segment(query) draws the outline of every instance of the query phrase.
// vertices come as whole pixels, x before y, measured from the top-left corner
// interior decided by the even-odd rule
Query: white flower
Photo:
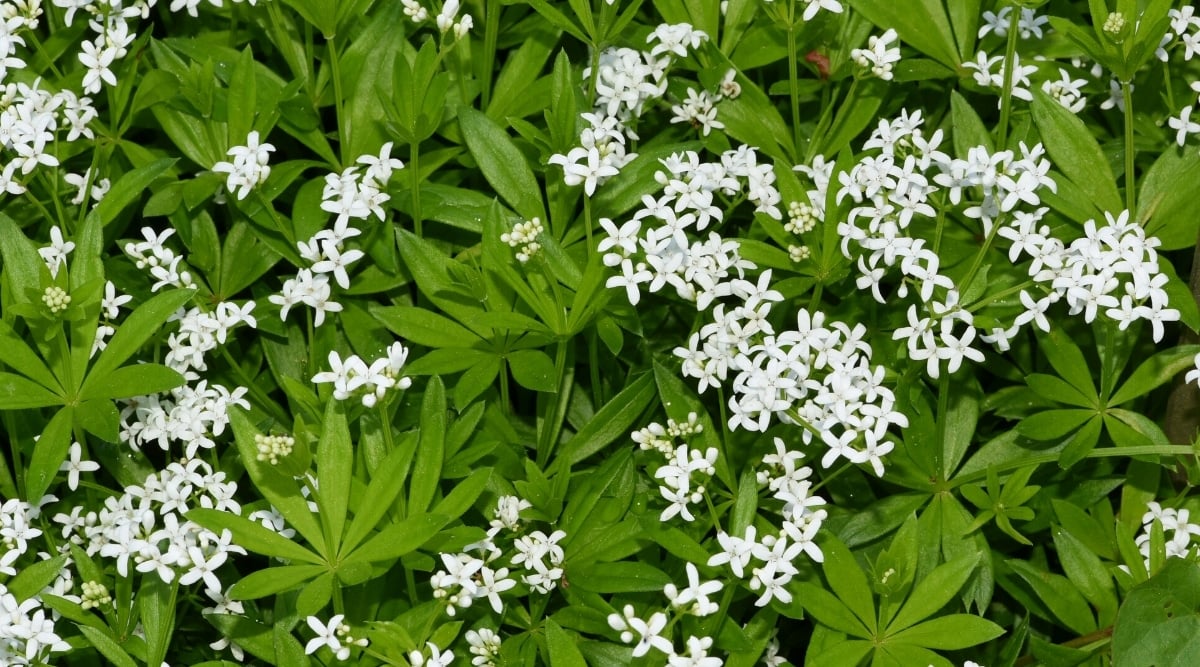
[[[306,620],[308,625],[317,636],[310,640],[305,647],[305,655],[311,655],[323,646],[327,646],[335,655],[338,660],[347,660],[350,655],[350,648],[342,644],[339,638],[339,631],[343,625],[344,614],[337,614],[330,618],[328,624],[322,624],[317,616],[309,616]]]
[[[94,462],[81,460],[82,452],[82,448],[79,442],[73,442],[69,448],[69,455],[67,460],[62,463],[59,470],[68,473],[68,487],[72,490],[76,490],[78,486],[80,473],[85,472],[93,472],[99,470],[100,466]]]

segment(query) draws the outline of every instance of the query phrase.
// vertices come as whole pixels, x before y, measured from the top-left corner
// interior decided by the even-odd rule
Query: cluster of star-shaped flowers
[[[392,390],[405,390],[411,386],[411,379],[401,375],[408,356],[408,349],[399,341],[388,346],[384,355],[369,364],[357,355],[350,355],[344,361],[336,351],[330,351],[328,358],[331,370],[318,373],[311,379],[315,383],[329,383],[333,385],[333,399],[341,401],[357,395],[365,407],[373,407]]]
[[[351,647],[366,648],[369,644],[365,638],[352,636],[350,626],[344,622],[344,614],[338,614],[331,617],[327,623],[322,623],[317,616],[307,616],[306,623],[316,635],[305,645],[305,654],[310,655],[315,653],[323,647],[328,647],[338,661],[347,661],[351,654]]]
[[[273,144],[261,142],[259,132],[255,130],[248,134],[245,145],[231,147],[226,153],[233,161],[219,161],[211,167],[213,172],[227,174],[225,186],[227,190],[235,195],[238,200],[243,200],[255,189],[265,183],[271,172],[269,162],[270,154],[276,150]]]
[[[208,464],[198,459],[170,463],[165,469],[148,476],[143,485],[129,485],[120,496],[108,496],[98,513],[75,506],[70,512],[55,515],[52,520],[62,527],[62,536],[74,544],[81,545],[89,556],[97,555],[114,560],[118,574],[127,578],[134,571],[156,575],[167,584],[178,579],[181,586],[201,582],[216,600],[223,596],[224,586],[216,572],[233,554],[245,554],[245,550],[232,542],[232,536],[227,529],[218,534],[186,518],[189,509],[199,507],[240,514],[240,506],[234,498],[237,484],[226,480],[224,472],[214,472]]]
[[[702,618],[720,612],[720,605],[710,597],[721,591],[724,585],[720,580],[703,580],[696,565],[689,562],[684,565],[688,584],[683,588],[671,582],[664,587],[663,592],[669,603],[669,610],[676,616],[671,621],[665,611],[656,611],[647,618],[642,618],[631,604],[624,605],[620,613],[612,613],[607,618],[608,626],[618,633],[619,639],[624,643],[633,645],[632,655],[636,658],[647,655],[652,647],[667,657],[667,664],[672,666],[699,665],[716,667],[724,663],[720,659],[709,654],[713,644],[712,637],[691,635],[685,638],[686,651],[681,653],[676,651],[671,631],[682,617],[691,616]]]
[[[485,539],[467,546],[461,553],[439,553],[442,566],[431,578],[435,598],[445,601],[447,614],[453,616],[470,607],[477,600],[487,600],[494,613],[501,614],[505,608],[502,593],[516,588],[520,583],[539,593],[546,594],[555,589],[563,576],[564,550],[558,543],[567,535],[560,529],[549,534],[539,530],[527,531],[520,512],[531,507],[531,503],[515,496],[501,496],[498,500]]]
[[[739,256],[739,243],[710,231],[705,240],[692,240],[689,231],[701,232],[724,219],[726,204],[742,196],[755,205],[755,211],[779,220],[783,216],[777,205],[783,199],[774,185],[776,179],[772,164],[759,164],[757,154],[750,146],[724,152],[717,161],[702,161],[696,152],[677,153],[661,161],[663,169],[656,172],[656,179],[664,188],[660,197],[646,195],[632,219],[619,226],[608,218],[599,222],[607,235],[597,246],[606,265],[620,268],[621,273],[607,279],[606,287],[624,289],[631,304],[639,303],[643,288],[654,294],[671,285],[679,297],[695,303],[699,310],[707,310],[716,298],[732,295],[734,283],[755,265]]]
[[[1152,531],[1157,528],[1163,533],[1166,558],[1181,558],[1194,557],[1197,552],[1197,545],[1200,541],[1200,524],[1191,522],[1189,509],[1164,508],[1157,502],[1149,502],[1147,511],[1142,518],[1142,532],[1134,539],[1146,567],[1149,571],[1151,560]],[[1124,571],[1128,572],[1127,566],[1121,566]]]
[[[667,507],[660,513],[659,520],[665,522],[677,516],[688,522],[695,520],[691,507],[702,502],[705,494],[705,485],[715,472],[718,450],[712,447],[705,450],[690,447],[686,441],[704,430],[696,413],[690,413],[686,422],[678,422],[669,418],[666,427],[656,422],[633,433],[631,437],[641,450],[655,453],[662,459],[655,462],[653,476],[659,481],[661,497],[667,501]]]
[[[182,444],[186,458],[193,458],[200,449],[211,449],[215,447],[215,439],[223,434],[229,422],[228,409],[235,405],[249,410],[250,405],[246,399],[247,388],[237,386],[232,391],[222,385],[209,383],[206,379],[192,384],[186,384],[163,395],[151,395],[136,397],[122,402],[119,437],[132,448],[141,449],[154,443],[164,451],[168,451],[172,443]]]

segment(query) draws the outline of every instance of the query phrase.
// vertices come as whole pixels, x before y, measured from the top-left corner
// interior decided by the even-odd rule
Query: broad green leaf
[[[1090,419],[1096,414],[1094,410],[1080,409],[1055,409],[1037,413],[1023,420],[1018,424],[1017,429],[1020,434],[1032,439],[1049,441],[1058,439],[1070,433]]]
[[[317,494],[321,519],[326,529],[326,539],[331,553],[338,553],[345,524],[353,475],[354,449],[351,443],[346,417],[341,401],[330,400],[326,409],[316,456],[318,485]]]
[[[526,349],[512,352],[508,355],[509,367],[517,383],[524,387],[538,392],[555,393],[558,389],[555,364],[546,353],[535,349]]]
[[[11,288],[14,302],[19,304],[33,302],[40,297],[41,287],[41,274],[45,266],[39,255],[35,246],[16,223],[6,214],[0,212],[0,256],[3,260],[3,275]]]
[[[483,113],[468,107],[460,107],[458,114],[459,123],[465,143],[478,164],[480,172],[506,203],[527,220],[535,218],[547,219],[539,185],[524,156],[503,129]]]
[[[979,563],[979,554],[954,559],[937,567],[917,583],[906,601],[888,627],[890,633],[912,626],[934,614],[953,599],[966,582]]]
[[[320,610],[328,605],[332,597],[335,583],[335,574],[330,571],[309,581],[302,589],[296,599],[296,614],[305,617],[317,614]]]
[[[1191,667],[1200,651],[1200,566],[1188,559],[1168,559],[1161,571],[1129,592],[1118,614],[1112,638],[1113,663],[1125,667]]]
[[[1080,634],[1086,634],[1096,629],[1095,619],[1088,604],[1071,582],[1063,576],[1049,573],[1024,561],[1016,560],[1007,560],[1008,566],[1030,586],[1041,601],[1049,609],[1056,619],[1072,630]]]
[[[248,600],[257,599],[296,588],[304,582],[328,570],[327,566],[317,565],[288,565],[267,568],[251,572],[230,587],[228,592],[231,598],[237,600]]]
[[[79,630],[93,647],[110,662],[117,667],[138,667],[138,663],[121,646],[108,630],[103,630],[86,625],[76,624]]]
[[[1120,405],[1134,398],[1144,395],[1172,379],[1179,373],[1194,366],[1193,359],[1200,351],[1200,345],[1184,345],[1159,352],[1139,365],[1125,382],[1108,401],[1108,405],[1113,406]]]
[[[958,91],[951,91],[951,103],[953,126],[953,138],[955,150],[961,155],[966,155],[970,149],[979,146],[987,148],[989,153],[994,152],[994,147],[990,134],[972,105]]]
[[[424,308],[405,306],[390,306],[370,308],[370,313],[390,330],[402,338],[410,342],[434,348],[456,347],[469,348],[482,341],[479,336],[451,319]]]
[[[180,289],[161,293],[153,297],[134,310],[119,327],[90,369],[80,388],[80,394],[87,394],[94,384],[104,382],[122,364],[138,351],[147,340],[161,329],[169,317],[190,300],[196,290]]]
[[[1044,398],[1082,408],[1096,408],[1098,401],[1095,396],[1086,395],[1074,386],[1056,376],[1046,374],[1034,373],[1026,376],[1025,381],[1035,393]]]
[[[409,513],[422,513],[428,509],[438,488],[445,454],[444,448],[447,423],[445,392],[443,384],[439,376],[433,376],[428,383],[421,403],[420,436],[410,485],[409,504]]]
[[[17,574],[5,583],[8,592],[15,597],[18,603],[23,602],[33,597],[52,584],[59,574],[67,559],[66,555],[60,555],[53,558],[36,562],[19,570]]]
[[[837,539],[831,536],[821,545],[824,556],[823,571],[828,584],[836,596],[849,607],[863,624],[873,633],[876,629],[877,620],[874,604],[874,598],[866,577],[851,551]]]
[[[179,160],[172,158],[163,158],[124,174],[113,183],[108,193],[96,206],[94,213],[104,226],[113,221],[122,210],[142,196],[152,182],[175,164]]]
[[[744,535],[747,529],[753,522],[757,515],[759,492],[756,476],[756,471],[752,468],[747,468],[739,479],[732,509],[729,520],[729,532],[734,535]]]
[[[161,664],[166,656],[175,627],[177,613],[176,600],[179,583],[177,579],[168,584],[156,576],[144,576],[137,596],[140,620],[146,639],[148,664]]]
[[[823,588],[808,582],[801,582],[797,587],[798,593],[797,598],[805,610],[820,623],[833,629],[857,637],[869,637],[872,633],[844,602]]]
[[[28,464],[25,477],[26,497],[33,499],[41,499],[49,488],[67,455],[72,439],[71,435],[73,409],[69,408],[62,408],[47,423],[34,447],[34,452]]]
[[[107,375],[102,382],[92,382],[79,394],[82,400],[126,398],[158,394],[179,387],[185,383],[184,377],[178,372],[162,364],[149,363],[130,365],[118,368]]]
[[[576,645],[578,638],[569,634],[552,619],[547,618],[544,623],[551,667],[586,667],[587,663]]]
[[[456,483],[453,489],[433,507],[432,513],[452,521],[462,516],[470,508],[483,492],[491,477],[492,468],[480,468],[471,473],[467,478]]]
[[[574,568],[570,576],[571,586],[578,586],[584,590],[600,593],[661,592],[664,586],[672,582],[671,578],[661,570],[648,563],[637,561],[591,563]]]
[[[1061,526],[1053,525],[1052,530],[1053,541],[1065,574],[1087,600],[1097,609],[1100,623],[1107,625],[1113,621],[1117,611],[1118,603],[1112,578],[1108,573],[1108,569],[1096,554]]]
[[[569,466],[590,456],[621,436],[626,435],[657,395],[653,376],[647,373],[642,375],[632,382],[600,410],[568,441],[560,447],[556,459],[556,466]]]
[[[367,489],[361,500],[356,504],[354,518],[349,527],[344,541],[343,551],[352,552],[373,529],[392,507],[393,502],[403,489],[403,484],[398,481],[403,480],[412,461],[415,449],[404,445],[404,441],[397,443],[373,472]],[[390,428],[387,423],[380,428]]]
[[[251,551],[264,555],[316,564],[324,562],[319,556],[275,532],[257,523],[231,513],[213,509],[195,508],[186,513],[189,519],[215,532],[227,529],[232,533],[235,543]]]
[[[44,407],[65,404],[63,397],[57,395],[42,385],[23,376],[5,372],[0,372],[0,410],[12,410]]]
[[[402,521],[390,525],[379,532],[344,559],[344,564],[359,562],[373,562],[396,559],[415,550],[434,537],[437,531],[446,523],[446,519],[438,515],[422,513],[412,515]]]
[[[39,383],[52,392],[61,392],[63,388],[47,367],[41,358],[17,335],[8,322],[0,319],[0,362],[7,365],[19,373]]]
[[[1081,119],[1039,90],[1035,90],[1032,106],[1032,114],[1050,158],[1058,169],[1085,192],[1099,210],[1117,214],[1125,208],[1107,159],[1088,127]]]
[[[1004,629],[998,625],[981,617],[967,614],[953,614],[926,621],[889,637],[889,641],[942,650],[957,650],[981,644],[1004,634]]]

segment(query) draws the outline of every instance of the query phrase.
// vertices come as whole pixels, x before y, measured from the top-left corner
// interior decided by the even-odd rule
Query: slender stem
[[[310,375],[314,373],[317,366],[316,355],[316,345],[313,318],[312,310],[305,308],[306,318],[307,339],[308,347],[308,367],[307,371]]]
[[[228,363],[240,383],[245,386],[253,399],[274,419],[281,425],[290,426],[291,422],[283,409],[265,394],[257,382],[249,376],[241,365],[236,361],[225,347],[221,346],[218,350],[223,359]]]
[[[944,197],[939,194],[936,201],[938,207],[938,211],[933,249],[934,254],[938,252],[942,241],[946,217],[946,203]]]
[[[420,141],[413,141],[410,145],[410,161],[408,167],[411,173],[411,186],[412,208],[411,214],[414,222],[414,232],[418,238],[423,238],[423,216],[421,207],[420,188],[421,181],[420,168]]]
[[[950,373],[947,371],[942,373],[939,379],[938,390],[938,400],[937,419],[938,437],[934,445],[934,474],[939,482],[946,478],[944,455],[945,440],[947,436],[950,393]]]
[[[331,77],[334,85],[334,98],[338,132],[339,154],[344,167],[346,161],[347,143],[348,139],[345,126],[346,119],[343,106],[344,102],[339,57],[335,38],[330,38],[327,43],[332,71]]]
[[[1124,138],[1125,144],[1125,158],[1126,208],[1131,216],[1135,214],[1136,206],[1135,160],[1136,150],[1134,143],[1134,121],[1133,112],[1132,87],[1131,82],[1121,82],[1124,104],[1125,134]]]
[[[558,398],[556,393],[555,400],[546,400],[547,404],[539,440],[537,461],[539,465],[544,467],[552,452],[557,424]],[[555,363],[556,392],[563,392],[563,383],[566,371],[567,339],[560,339],[556,346]]]
[[[501,5],[497,0],[486,0],[485,7],[484,61],[485,65],[482,81],[482,108],[486,109],[490,104],[493,81],[493,75]]]
[[[587,341],[588,351],[590,382],[592,386],[592,393],[593,407],[598,410],[604,403],[604,396],[600,373],[600,368],[598,334],[594,328],[590,330]]]
[[[856,467],[856,465],[848,461],[847,462],[834,471],[817,482],[813,485],[810,491],[814,493],[821,488],[841,475],[848,470]]]
[[[508,370],[508,362],[507,357],[501,357],[501,367],[499,376],[501,401],[501,408],[504,414],[511,414],[511,405],[509,393]]]
[[[333,583],[333,603],[335,614],[344,614],[344,609],[345,609],[342,591],[340,581],[339,582],[335,576]]]
[[[1003,150],[1007,144],[1007,140],[1012,103],[1012,91],[1014,63],[1016,55],[1016,48],[1018,37],[1018,23],[1021,12],[1019,8],[1014,6],[1011,13],[1010,24],[1008,29],[1006,49],[1004,63],[1004,72],[1001,102],[1001,114],[997,146],[997,150]]]
[[[1169,61],[1163,63],[1164,88],[1165,90],[1168,108],[1172,112],[1178,111],[1173,91],[1173,83],[1171,75],[1171,70]]]
[[[799,154],[800,129],[800,121],[799,102],[797,48],[795,23],[790,21],[788,26],[787,37],[789,80],[789,88],[792,122],[793,142],[797,155]]]
[[[988,295],[966,306],[967,310],[973,313],[978,311],[979,309],[1013,294],[1018,294],[1023,290],[1038,284],[1033,281],[1027,281],[1025,282],[992,295]]]
[[[993,222],[983,245],[977,253],[969,270],[960,284],[960,289],[964,292],[969,289],[971,283],[981,266],[984,258],[994,240],[1001,225],[1001,221],[998,219]]]
[[[593,244],[593,228],[594,224],[592,216],[592,210],[591,199],[585,192],[583,198],[585,226],[587,241],[587,245],[589,256],[596,250]]]

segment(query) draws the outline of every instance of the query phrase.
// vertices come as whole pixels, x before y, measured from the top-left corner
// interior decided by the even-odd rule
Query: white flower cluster
[[[228,408],[236,405],[248,410],[251,406],[245,399],[247,388],[237,387],[231,391],[222,385],[209,384],[207,380],[201,380],[194,385],[185,385],[171,390],[168,396],[162,397],[156,395],[137,397],[124,402],[121,412],[120,440],[139,450],[154,442],[164,451],[168,452],[171,442],[183,443],[185,456],[190,459],[201,449],[212,449],[215,445],[214,438],[223,434],[228,422]]]
[[[565,154],[553,154],[547,163],[561,166],[564,172],[564,183],[569,186],[583,185],[586,194],[591,197],[599,185],[619,173],[621,169],[637,156],[633,153],[625,153],[626,133],[616,117],[589,113],[580,115],[589,124],[581,132],[580,145],[571,149]]]
[[[964,61],[962,66],[974,71],[973,77],[976,83],[981,87],[998,89],[1003,94],[1006,74],[1005,59],[1004,55],[989,56],[986,51],[979,51],[974,61]],[[1037,72],[1039,68],[1035,65],[1021,65],[1020,53],[1014,52],[1013,57],[1013,70],[1010,83],[1012,97],[1026,101],[1032,101],[1033,97],[1030,88],[1031,84],[1029,76]],[[997,71],[992,70],[999,65]],[[998,107],[1003,101],[998,101]]]
[[[450,650],[442,651],[437,645],[432,642],[426,642],[426,647],[428,655],[423,651],[417,650],[411,651],[408,656],[409,662],[412,667],[448,667],[453,664],[455,654]]]
[[[51,653],[70,651],[72,647],[57,634],[54,621],[42,607],[40,597],[19,601],[4,585],[0,583],[0,610],[4,611],[5,622],[0,624],[0,664],[17,667],[52,664]]]
[[[114,559],[119,576],[130,577],[130,562],[136,571],[155,574],[168,584],[177,578],[182,586],[202,581],[214,599],[222,598],[223,584],[215,572],[233,554],[246,554],[245,550],[232,542],[232,536],[227,529],[217,534],[187,519],[185,514],[195,506],[240,514],[240,506],[234,498],[236,483],[225,480],[225,472],[214,472],[208,464],[197,458],[169,464],[165,469],[148,476],[143,485],[128,485],[121,496],[106,498],[101,511],[82,514],[82,508],[77,506],[68,514],[55,514],[53,521],[62,526],[62,537],[84,547],[88,555]]]
[[[205,355],[227,341],[230,331],[235,327],[243,324],[257,329],[257,319],[251,314],[256,304],[251,300],[239,307],[233,302],[219,302],[212,312],[207,312],[198,307],[187,309],[182,308],[167,321],[179,323],[179,331],[168,335],[168,351],[164,358],[164,363],[192,380],[200,379],[194,371],[207,371]]]
[[[677,444],[676,438],[684,439],[701,432],[702,428],[695,413],[691,413],[687,422],[681,424],[669,419],[666,429],[660,423],[653,423],[633,434],[632,438],[643,451],[654,451],[665,459],[656,466],[653,476],[660,481],[660,494],[669,503],[660,515],[659,520],[664,523],[677,515],[689,523],[695,520],[690,506],[703,502],[705,492],[705,485],[715,472],[718,450],[711,447],[706,450],[689,447],[687,443]]]
[[[562,567],[564,552],[559,543],[567,534],[558,529],[548,535],[540,530],[525,532],[519,512],[533,506],[528,501],[512,496],[501,496],[498,501],[485,539],[467,546],[462,553],[453,554],[445,553],[439,554],[443,567],[430,578],[435,598],[447,600],[447,614],[453,616],[461,609],[469,608],[475,600],[486,598],[494,612],[500,614],[505,608],[500,594],[517,587],[517,579],[508,567],[493,567],[505,558],[511,567],[522,569],[519,581],[538,593],[547,594],[556,588],[564,573]],[[498,546],[497,538],[506,538],[507,548]]]
[[[1170,24],[1170,30],[1165,33],[1155,54],[1161,62],[1168,62],[1170,58],[1169,49],[1177,43],[1184,45],[1184,61],[1190,61],[1200,53],[1200,17],[1196,16],[1196,9],[1193,5],[1189,4],[1177,9],[1173,8],[1169,10]]]
[[[855,49],[851,51],[851,57],[858,66],[873,75],[885,81],[890,81],[894,79],[893,66],[901,60],[897,32],[893,29],[888,29],[882,36],[869,36],[867,49]]]
[[[1105,211],[1106,224],[1098,226],[1092,219],[1084,224],[1084,235],[1067,246],[1049,235],[1049,227],[1037,225],[1044,208],[1035,216],[1017,216],[999,233],[1013,241],[1009,256],[1014,262],[1023,252],[1033,259],[1028,276],[1050,290],[1039,299],[1022,289],[1020,299],[1027,310],[1017,317],[1013,330],[1004,332],[1004,338],[1011,338],[1016,328],[1032,320],[1043,331],[1049,331],[1049,323],[1044,314],[1052,304],[1061,299],[1070,307],[1069,315],[1083,314],[1085,322],[1093,322],[1100,311],[1118,324],[1123,332],[1133,321],[1144,320],[1151,324],[1154,342],[1161,341],[1165,332],[1163,324],[1180,320],[1180,311],[1168,307],[1168,295],[1164,288],[1169,276],[1160,271],[1156,249],[1160,243],[1156,237],[1147,237],[1142,226],[1130,220],[1128,210],[1115,216]]]
[[[61,230],[57,225],[53,225],[50,230],[51,241],[49,245],[38,249],[38,253],[46,265],[52,278],[57,278],[58,270],[66,265],[69,254],[75,249],[76,245],[73,241],[65,241]]]
[[[1000,38],[1007,38],[1014,8],[1010,6],[1004,6],[997,12],[983,11],[981,25],[978,31],[978,38],[982,39],[989,34],[994,34]],[[1049,23],[1049,17],[1045,15],[1038,15],[1034,9],[1020,7],[1017,26],[1017,34],[1022,40],[1041,39],[1045,36],[1043,28]]]
[[[321,210],[338,215],[334,229],[345,228],[350,218],[365,220],[373,214],[382,222],[386,217],[382,207],[391,197],[384,191],[394,172],[404,168],[403,162],[390,156],[394,142],[386,142],[378,155],[364,155],[357,158],[356,165],[344,170],[341,174],[331,173],[326,175],[322,196]],[[358,235],[358,229],[352,232],[336,233],[333,237],[343,239]]]
[[[514,256],[522,264],[526,263],[541,250],[541,244],[536,240],[538,236],[544,232],[544,227],[539,218],[535,217],[527,221],[518,221],[511,230],[501,235],[501,241],[513,248],[518,249]]]
[[[498,667],[502,645],[501,637],[492,629],[485,627],[475,630],[469,630],[464,634],[468,643],[470,653],[474,656],[470,663],[476,667]]]
[[[316,636],[308,642],[305,648],[305,655],[313,654],[323,646],[327,646],[339,661],[348,660],[351,652],[351,646],[364,648],[368,646],[368,641],[364,638],[356,638],[350,635],[351,627],[343,621],[345,615],[337,614],[330,618],[327,624],[323,623],[315,616],[309,616],[306,620],[308,626],[312,629]]]
[[[632,605],[625,605],[620,613],[610,614],[607,619],[609,627],[618,632],[622,643],[633,644],[632,656],[638,658],[647,655],[652,647],[667,656],[667,665],[671,667],[720,667],[724,662],[719,658],[709,655],[713,642],[712,637],[689,635],[684,642],[688,649],[683,653],[677,653],[670,634],[674,623],[668,623],[668,616],[663,612],[655,612],[645,619],[639,616]],[[681,592],[672,585],[667,585],[678,596],[687,596],[693,599],[704,598],[707,602],[707,595],[720,589],[721,582],[713,581],[701,583],[698,578],[698,572],[693,564],[687,563],[690,586]]]
[[[1149,502],[1147,512],[1142,516],[1143,530],[1134,540],[1144,560],[1146,568],[1150,568],[1150,534],[1156,523],[1160,525],[1165,537],[1165,550],[1167,558],[1184,558],[1196,556],[1198,541],[1194,540],[1194,536],[1200,536],[1200,524],[1190,522],[1190,513],[1188,509],[1163,508],[1158,502]],[[1120,566],[1124,570],[1128,572],[1127,566]]]
[[[183,261],[183,256],[177,254],[164,244],[176,231],[170,227],[158,235],[151,226],[140,228],[144,241],[128,242],[123,246],[124,253],[132,259],[138,269],[148,269],[150,275],[157,280],[150,289],[155,292],[165,287],[194,288],[195,284]]]
[[[717,110],[716,105],[721,99],[721,95],[714,95],[705,90],[698,91],[689,86],[686,99],[680,103],[671,107],[674,116],[669,121],[673,123],[689,123],[695,128],[699,128],[704,136],[708,136],[713,129],[724,129],[725,125],[717,119]]]
[[[1076,79],[1065,69],[1059,68],[1060,79],[1054,80],[1047,79],[1042,85],[1042,90],[1062,106],[1077,114],[1085,108],[1087,99],[1083,92],[1083,87],[1088,83],[1086,79]]]
[[[473,17],[469,14],[464,14],[460,20],[458,16],[460,5],[460,0],[445,0],[441,10],[435,20],[438,29],[442,33],[452,32],[457,40],[465,37],[473,26]]]
[[[271,169],[268,163],[270,155],[276,149],[271,143],[260,143],[259,131],[250,131],[244,146],[234,146],[228,150],[227,155],[233,158],[232,162],[221,161],[212,166],[212,172],[227,174],[226,189],[240,200],[244,200],[252,190],[265,183],[269,176]]]
[[[102,200],[111,188],[111,180],[107,178],[102,178],[98,181],[93,182],[93,173],[90,167],[82,174],[64,173],[63,178],[66,183],[76,188],[77,192],[75,197],[70,200],[71,205],[80,206],[90,199],[94,206]]]
[[[276,434],[265,435],[257,433],[254,438],[257,453],[255,458],[259,461],[266,461],[273,465],[278,465],[279,459],[288,457],[293,450],[295,442],[294,438],[288,435]]]
[[[43,532],[34,525],[41,515],[40,505],[35,506],[13,497],[0,505],[0,575],[16,576],[15,565],[18,559],[29,551],[29,541],[41,536]],[[45,500],[51,502],[58,499],[49,495]]]
[[[369,365],[357,355],[351,355],[343,361],[337,351],[330,351],[328,358],[331,370],[318,373],[311,380],[315,383],[333,383],[333,399],[341,401],[360,394],[362,404],[370,409],[392,389],[406,390],[411,386],[411,379],[401,375],[408,356],[408,350],[401,342],[396,342],[388,347],[384,356],[375,360]]]
[[[723,220],[724,212],[717,199],[718,194],[726,201],[743,196],[756,206],[755,211],[779,220],[783,216],[777,205],[783,199],[774,185],[776,179],[772,164],[758,164],[755,149],[744,146],[722,153],[719,161],[703,162],[694,150],[673,155],[661,161],[666,171],[656,171],[656,180],[665,187],[659,199],[648,195],[632,219],[619,227],[611,220],[601,219],[600,224],[609,236],[597,246],[606,266],[621,266],[621,275],[609,277],[605,285],[611,288],[624,288],[631,304],[639,303],[643,284],[653,293],[668,285],[673,286],[679,297],[696,303],[698,309],[706,310],[715,298],[733,295],[734,285],[754,264],[739,257],[737,240],[726,239],[712,231],[705,241],[692,241],[687,234],[688,230],[704,231],[711,223]],[[643,232],[643,226],[649,219],[658,222]]]
[[[817,563],[823,562],[824,556],[815,539],[827,515],[825,498],[812,494],[811,468],[799,465],[804,455],[800,452],[788,449],[781,438],[775,437],[774,442],[776,453],[764,456],[757,476],[758,484],[768,487],[774,499],[782,503],[779,535],[765,535],[758,540],[755,525],[748,526],[741,538],[722,531],[717,536],[721,551],[709,558],[708,566],[727,565],[738,579],[750,578],[748,584],[752,591],[762,591],[755,605],[764,606],[774,598],[788,604],[793,597],[786,587],[799,571],[794,562],[803,553]]]

